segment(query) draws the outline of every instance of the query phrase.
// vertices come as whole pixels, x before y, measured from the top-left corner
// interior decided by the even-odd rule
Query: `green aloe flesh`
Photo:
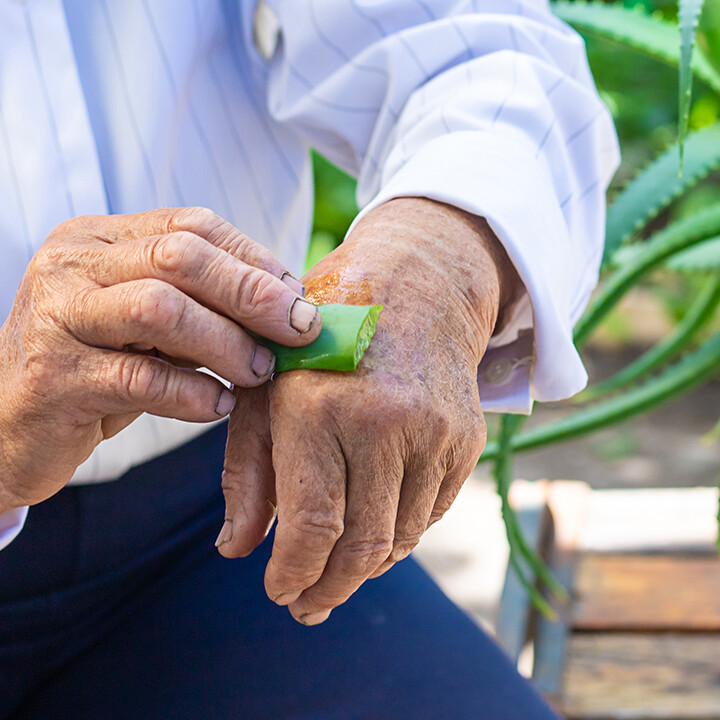
[[[298,347],[287,347],[265,339],[261,341],[276,354],[275,373],[298,369],[349,371],[355,370],[368,347],[375,332],[382,305],[364,306],[355,306],[338,304],[318,305],[322,321],[322,329],[317,339],[308,346]]]

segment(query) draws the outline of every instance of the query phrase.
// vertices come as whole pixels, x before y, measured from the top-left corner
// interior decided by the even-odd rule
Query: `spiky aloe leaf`
[[[553,10],[558,17],[586,33],[614,40],[676,67],[680,65],[681,52],[677,39],[678,26],[663,19],[617,5],[610,5],[599,2],[569,2],[565,0],[558,0],[552,4]],[[695,74],[720,93],[720,75],[702,52],[694,52],[691,65]]]
[[[656,267],[673,255],[702,241],[720,234],[720,204],[716,204],[699,212],[692,216],[680,219],[657,233],[645,242],[636,246],[629,246],[628,250],[632,250],[632,257],[621,265],[606,281],[593,301],[576,326],[574,337],[576,345],[580,346],[585,342],[598,324],[643,274]]]
[[[675,199],[720,166],[720,123],[690,134],[685,145],[684,171],[681,177],[678,144],[675,144],[636,175],[618,195],[608,209],[606,239],[603,263],[613,261],[613,253],[639,229],[652,219]]]
[[[711,272],[720,273],[720,236],[704,241],[693,247],[675,256],[668,261],[667,266],[674,271],[683,272]]]
[[[691,343],[699,330],[715,317],[720,303],[720,275],[709,278],[688,311],[672,332],[630,364],[606,380],[591,387],[573,399],[579,402],[586,402],[608,394],[646,377],[666,363],[682,353]],[[702,247],[703,243],[696,247]]]
[[[720,333],[716,333],[697,350],[643,385],[632,388],[621,394],[597,403],[558,420],[531,429],[514,436],[511,450],[518,452],[578,437],[626,420],[634,416],[648,411],[671,399],[692,389],[720,372]],[[481,460],[498,460],[498,443],[490,443],[485,450]]]
[[[684,144],[688,128],[692,94],[692,80],[693,76],[692,61],[695,48],[699,18],[705,0],[680,0],[678,17],[681,37],[681,43],[679,77],[679,135],[680,169],[682,174]]]

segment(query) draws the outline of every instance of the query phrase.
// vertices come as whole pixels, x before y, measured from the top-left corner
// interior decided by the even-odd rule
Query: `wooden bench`
[[[533,681],[562,715],[574,720],[720,720],[720,562],[715,551],[717,491],[712,489],[592,491],[582,483],[537,484],[519,484],[513,493],[526,534],[544,554],[560,581],[569,589],[572,601],[557,609],[560,619],[553,623],[535,613],[512,571],[507,574],[497,621],[497,637],[510,655],[532,669]]]

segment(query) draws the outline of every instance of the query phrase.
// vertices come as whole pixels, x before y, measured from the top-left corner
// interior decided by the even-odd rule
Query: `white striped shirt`
[[[547,0],[223,0],[0,0],[0,318],[6,318],[27,262],[55,225],[75,215],[137,212],[160,206],[207,205],[275,252],[290,269],[299,273],[306,252],[312,213],[311,145],[358,178],[358,201],[363,213],[394,196],[423,196],[447,202],[486,217],[516,265],[527,290],[502,335],[495,337],[478,373],[484,409],[528,411],[532,400],[558,400],[580,390],[587,378],[572,342],[572,328],[596,282],[604,232],[604,191],[619,161],[613,123],[594,89],[581,38],[551,15]],[[204,427],[145,416],[113,439],[102,444],[76,474],[75,482],[114,479],[131,466],[163,453],[203,431]],[[1,528],[23,518],[0,518],[0,548],[11,536]]]

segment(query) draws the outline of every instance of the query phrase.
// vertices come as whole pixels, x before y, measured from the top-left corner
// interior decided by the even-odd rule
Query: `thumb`
[[[227,558],[244,557],[263,541],[269,532],[276,515],[275,478],[272,464],[267,389],[262,386],[250,389],[236,389],[236,404],[230,417],[222,482],[226,505],[225,520],[216,543],[219,553]]]

